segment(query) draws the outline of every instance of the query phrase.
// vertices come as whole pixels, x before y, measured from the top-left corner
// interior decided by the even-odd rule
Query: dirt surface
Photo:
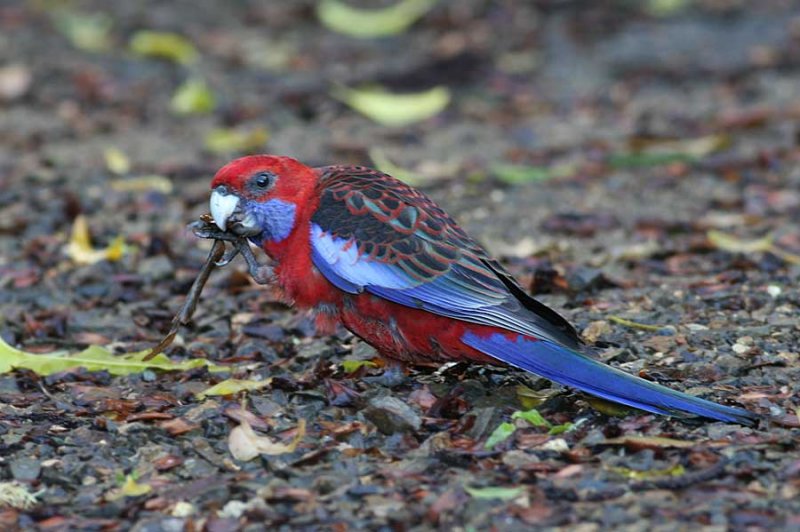
[[[481,367],[412,368],[406,380],[386,379],[379,363],[347,372],[343,360],[374,360],[377,353],[345,332],[317,338],[311,320],[275,302],[269,291],[251,283],[241,261],[213,274],[193,322],[166,353],[174,360],[206,357],[228,371],[141,372],[123,376],[80,369],[43,376],[22,368],[0,376],[0,481],[35,494],[37,503],[0,506],[0,529],[50,530],[481,529],[771,530],[800,528],[800,457],[798,419],[800,380],[800,164],[800,11],[789,2],[614,2],[443,1],[402,36],[361,41],[321,27],[311,2],[76,2],[56,13],[53,2],[4,1],[0,6],[0,334],[7,343],[36,353],[108,345],[121,354],[151,347],[162,337],[210,248],[184,228],[207,209],[208,183],[217,168],[238,154],[209,151],[205,137],[218,128],[267,129],[270,137],[258,151],[291,155],[313,165],[348,162],[372,165],[369,148],[380,148],[505,263],[541,300],[559,309],[612,364],[670,386],[774,417],[756,428],[631,413],[616,418],[579,395],[518,371]],[[331,97],[331,87],[371,82],[402,92],[447,85],[454,97],[447,109],[434,118],[400,129],[377,125]],[[163,30],[185,35],[200,53],[190,65],[132,54],[126,43],[139,30]],[[79,50],[58,28],[63,13],[96,14],[101,7],[113,23],[102,51]],[[76,220],[86,219],[97,249],[122,236],[127,247],[120,260],[79,264],[64,252]],[[217,97],[215,110],[181,117],[169,111],[172,95],[185,80],[202,77]],[[245,422],[284,451],[242,461],[231,454],[231,435]],[[199,399],[196,394],[231,376],[251,380],[273,379],[260,390]],[[571,424],[560,435],[511,415],[535,407],[551,425]],[[486,441],[504,421],[515,425],[513,435],[492,446]],[[130,160],[130,169],[109,165],[103,153],[117,148]]]

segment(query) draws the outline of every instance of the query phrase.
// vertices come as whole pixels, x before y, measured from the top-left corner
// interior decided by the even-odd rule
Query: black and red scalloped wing
[[[573,328],[556,313],[528,296],[511,276],[457,225],[455,221],[427,196],[393,177],[369,168],[350,166],[331,166],[319,169],[320,204],[312,217],[312,259],[316,267],[336,286],[351,293],[366,291],[400,304],[469,322],[495,326],[577,347],[580,343]]]

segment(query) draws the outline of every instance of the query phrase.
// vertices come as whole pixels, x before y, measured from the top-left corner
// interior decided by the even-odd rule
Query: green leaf
[[[341,364],[343,370],[347,373],[351,373],[356,371],[362,367],[377,367],[377,364],[371,361],[367,360],[344,360]]]
[[[506,440],[515,432],[516,428],[514,423],[504,422],[497,427],[488,438],[485,444],[485,449],[492,449],[496,445]]]
[[[202,399],[209,396],[223,396],[232,395],[244,391],[250,391],[257,390],[268,387],[273,379],[269,378],[262,381],[234,379],[227,379],[218,383],[203,391],[196,394],[196,399]]]
[[[180,64],[187,65],[196,61],[199,55],[195,47],[189,40],[184,37],[174,33],[143,30],[134,34],[130,41],[129,46],[130,50],[139,55],[147,57],[156,57],[172,61]]]
[[[589,395],[586,395],[582,398],[593,408],[605,415],[612,417],[624,417],[630,414],[636,410],[631,407]]]
[[[525,490],[523,487],[498,487],[473,488],[469,487],[465,487],[465,491],[474,498],[479,499],[490,499],[511,500],[516,498],[523,494]]]
[[[645,11],[656,17],[667,17],[675,15],[686,9],[690,4],[690,0],[648,0],[645,4]]]
[[[512,419],[523,419],[528,422],[532,425],[538,427],[551,427],[550,422],[543,418],[539,412],[535,409],[524,411],[515,411],[512,415]]]
[[[610,155],[609,164],[614,168],[618,168],[622,169],[629,168],[639,168],[664,165],[680,162],[692,162],[697,158],[687,153],[623,153]]]
[[[265,127],[260,127],[247,131],[236,129],[229,129],[223,128],[215,129],[208,133],[205,139],[205,145],[208,150],[215,154],[224,154],[233,152],[246,153],[252,153],[261,150],[269,138],[269,133]]]
[[[631,152],[611,155],[608,162],[613,166],[619,168],[631,168],[664,165],[675,163],[691,163],[729,146],[731,142],[730,136],[723,133],[683,139],[636,137],[629,139]]]
[[[548,432],[549,435],[558,435],[573,430],[576,426],[572,423],[567,423],[559,425],[552,426]]]
[[[380,124],[392,127],[404,126],[427,119],[441,112],[450,102],[450,91],[445,87],[435,87],[429,90],[417,93],[405,93],[401,94],[391,93],[380,87],[353,89],[345,87],[335,87],[332,92],[333,96],[367,117]]]
[[[191,359],[180,362],[173,362],[162,353],[145,363],[141,359],[151,351],[149,350],[123,355],[115,355],[102,346],[91,346],[77,354],[68,354],[64,352],[56,352],[45,354],[34,354],[15,349],[0,339],[0,375],[9,372],[16,368],[25,368],[44,376],[81,367],[91,371],[107,371],[113,375],[126,375],[141,372],[150,369],[169,371],[183,371],[207,365],[209,371],[227,371],[225,367],[214,365],[203,359]]]
[[[558,393],[557,391],[551,388],[543,391],[537,391],[523,385],[516,385],[516,395],[522,407],[528,409],[532,409],[541,404]]]
[[[423,16],[436,4],[436,0],[401,0],[393,5],[384,8],[372,9],[359,9],[337,0],[321,0],[317,6],[317,16],[324,26],[336,32],[359,38],[367,38],[387,36],[401,33]]]
[[[568,164],[557,165],[551,168],[521,165],[503,164],[496,164],[491,166],[490,171],[501,181],[510,184],[518,184],[542,181],[558,177],[565,177],[573,174],[575,170],[575,166]]]
[[[192,79],[187,81],[178,88],[174,94],[171,101],[171,108],[175,113],[180,115],[199,114],[205,114],[211,112],[215,107],[216,103],[214,94],[208,87],[204,81],[199,79]]]
[[[101,52],[110,49],[111,45],[109,34],[113,24],[112,18],[104,13],[73,13],[65,11],[60,11],[53,18],[56,27],[70,42],[77,49],[92,52]]]

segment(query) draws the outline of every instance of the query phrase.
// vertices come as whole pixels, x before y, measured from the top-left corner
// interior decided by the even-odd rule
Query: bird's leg
[[[254,255],[251,248],[246,240],[242,240],[241,242],[233,245],[238,246],[238,253],[241,254],[247,263],[249,272],[257,284],[264,285],[272,283],[274,279],[274,272],[272,266],[259,264]]]
[[[263,285],[270,284],[273,280],[274,276],[272,267],[268,265],[262,265],[257,262],[250,247],[248,242],[244,239],[240,239],[232,242],[233,247],[215,264],[220,267],[225,266],[231,262],[237,255],[241,255],[245,260],[248,266],[248,270],[250,274],[257,283]]]

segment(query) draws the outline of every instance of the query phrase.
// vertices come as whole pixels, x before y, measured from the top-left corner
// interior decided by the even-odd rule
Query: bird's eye
[[[258,188],[265,189],[271,186],[275,179],[275,175],[269,172],[262,172],[254,175],[254,183]]]

